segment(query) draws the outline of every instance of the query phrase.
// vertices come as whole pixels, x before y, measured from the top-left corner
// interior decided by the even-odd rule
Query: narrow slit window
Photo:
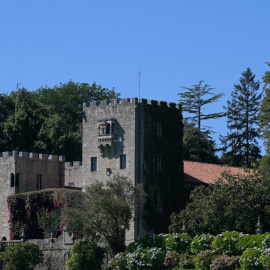
[[[159,191],[155,190],[154,193],[154,205],[162,205],[162,198],[161,191]]]
[[[155,157],[154,162],[154,167],[156,172],[160,172],[161,170],[161,161],[160,157]]]
[[[97,171],[97,157],[92,157],[91,160],[91,171]]]
[[[36,174],[36,190],[41,190],[42,188],[42,175],[40,174]]]
[[[15,174],[11,173],[10,178],[10,187],[14,187],[14,175]]]
[[[159,122],[157,122],[155,126],[155,132],[156,136],[160,136],[159,137],[162,135],[161,130],[161,123]]]
[[[126,167],[126,155],[121,155],[120,158],[120,169],[125,169]]]

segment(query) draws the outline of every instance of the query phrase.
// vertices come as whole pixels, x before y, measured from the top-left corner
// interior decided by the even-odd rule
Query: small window
[[[106,125],[106,134],[111,134],[110,125],[108,122]]]
[[[158,121],[155,125],[155,132],[156,136],[161,136],[162,135],[161,130],[161,123],[159,122]]]
[[[70,182],[69,185],[69,187],[74,187],[74,185],[75,187],[74,182]]]
[[[17,187],[19,187],[19,173],[16,174],[15,185]]]
[[[162,200],[161,191],[159,191],[155,190],[154,193],[154,204],[157,205],[162,205]]]
[[[10,187],[14,187],[14,175],[15,174],[11,173],[10,178]]]
[[[126,167],[126,155],[121,155],[120,158],[120,169],[125,169]]]
[[[156,172],[160,172],[161,170],[161,159],[158,157],[157,156],[154,160],[154,167]]]
[[[91,171],[97,171],[97,157],[92,157],[91,160]]]
[[[36,190],[41,190],[42,188],[42,175],[40,174],[36,174]]]

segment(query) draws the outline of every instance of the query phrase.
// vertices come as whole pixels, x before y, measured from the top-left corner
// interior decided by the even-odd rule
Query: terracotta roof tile
[[[187,182],[206,184],[208,184],[215,180],[216,180],[220,177],[221,177],[222,172],[226,171],[233,174],[246,174],[245,170],[243,168],[239,167],[225,166],[227,165],[212,164],[199,162],[189,161],[184,161],[184,172],[185,176],[184,181]]]

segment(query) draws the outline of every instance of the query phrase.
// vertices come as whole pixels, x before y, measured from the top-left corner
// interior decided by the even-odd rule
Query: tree
[[[195,116],[188,118],[191,118],[197,125],[198,130],[201,131],[201,121],[203,120],[212,119],[216,119],[224,116],[224,112],[209,114],[204,114],[202,110],[203,110],[205,105],[215,102],[224,95],[223,93],[217,94],[215,94],[211,92],[215,88],[211,88],[208,84],[203,85],[204,81],[202,80],[196,85],[194,85],[190,88],[183,86],[180,87],[188,91],[181,93],[177,94],[180,96],[179,104],[183,105],[182,106],[183,111],[186,111],[190,113],[195,114]],[[208,95],[212,96],[209,98],[205,98],[203,97],[207,95]]]
[[[170,231],[179,232],[183,224],[186,224],[190,234],[210,233],[215,235],[227,230],[232,231],[234,230],[246,233],[254,233],[258,217],[260,217],[265,231],[269,231],[270,227],[269,221],[270,217],[270,199],[269,195],[270,189],[270,174],[262,175],[250,172],[245,175],[233,175],[229,173],[224,173],[222,177],[213,184],[209,186],[198,186],[191,192],[190,199],[191,201],[187,204],[186,209],[178,214],[172,214],[171,218],[172,222],[170,227]]]
[[[89,186],[79,199],[72,205],[74,206],[64,208],[65,222],[67,222],[67,230],[75,234],[78,240],[79,239],[97,240],[99,235],[107,241],[111,253],[114,254],[124,249],[123,236],[124,232],[130,228],[130,223],[133,217],[135,210],[142,206],[145,201],[145,194],[141,185],[134,186],[125,176],[115,175],[112,179],[104,183],[98,181],[95,183]]]
[[[258,93],[260,85],[259,81],[255,81],[255,77],[249,67],[240,77],[240,84],[234,85],[234,90],[232,93],[232,101],[227,101],[227,125],[230,132],[227,136],[221,137],[221,141],[224,146],[224,152],[222,158],[223,162],[235,166],[245,166],[250,167],[252,163],[257,161],[260,157],[260,149],[257,140],[260,136],[260,132],[256,126],[258,122],[257,118],[262,94]]]
[[[39,246],[37,244],[31,243],[26,242],[21,244],[11,246],[6,248],[6,250],[0,254],[1,258],[2,259],[4,264],[8,270],[33,270],[36,265],[43,262],[43,253],[39,250]]]
[[[204,132],[200,132],[198,128],[196,128],[194,123],[192,122],[188,122],[185,118],[184,122],[184,126],[183,147],[183,156],[184,160],[188,160],[195,161],[213,163],[217,163],[219,162],[218,158],[215,154],[216,150],[214,141],[211,137],[209,133],[211,133],[208,131]]]
[[[264,96],[261,107],[260,106],[259,116],[258,116],[260,128],[263,134],[264,140],[264,145],[265,143],[267,153],[270,154],[270,71],[266,71],[263,77],[265,95]],[[270,66],[270,63],[267,63],[268,66]]]

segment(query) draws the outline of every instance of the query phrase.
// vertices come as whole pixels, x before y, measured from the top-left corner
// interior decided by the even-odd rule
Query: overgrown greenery
[[[114,175],[112,179],[104,183],[98,181],[92,184],[83,192],[81,197],[74,201],[72,206],[66,206],[64,209],[64,221],[67,222],[67,230],[73,233],[77,239],[84,239],[97,241],[99,236],[103,237],[109,245],[110,253],[114,254],[123,250],[124,248],[124,243],[123,238],[125,231],[129,229],[131,220],[132,220],[134,211],[142,206],[145,200],[145,193],[141,185],[134,186],[128,178],[120,175]]]
[[[270,230],[269,222],[270,216],[270,199],[269,195],[270,191],[270,179],[269,175],[261,175],[251,172],[244,175],[233,175],[229,173],[224,173],[221,178],[214,183],[208,186],[198,186],[191,192],[190,199],[191,201],[187,204],[186,209],[177,214],[172,214],[171,218],[172,222],[170,226],[170,231],[175,232],[179,231],[184,223],[186,224],[189,232],[191,235],[206,233],[217,234],[223,231],[230,230],[235,230],[249,233],[253,233],[259,216],[266,232]]]
[[[3,263],[8,270],[33,270],[36,265],[43,262],[43,255],[39,248],[40,247],[36,244],[32,243],[25,242],[27,243],[23,243],[15,245],[10,246],[5,249],[5,251],[0,253],[0,257],[3,262]]]
[[[83,102],[98,101],[106,99],[108,100],[117,98],[121,95],[113,90],[115,89],[110,90],[94,83],[90,85],[86,83],[75,83],[71,81],[67,83],[56,85],[51,88],[46,86],[31,92],[24,88],[18,87],[17,91],[12,91],[9,95],[5,94],[0,94],[0,151],[9,151],[16,150],[30,152],[40,152],[48,154],[54,154],[66,156],[67,161],[82,160],[82,106]]]
[[[7,200],[9,210],[10,214],[10,239],[20,239],[20,236],[23,226],[28,239],[42,238],[44,235],[44,231],[39,227],[38,220],[38,213],[44,209],[48,212],[58,210],[61,214],[61,210],[66,204],[70,204],[74,199],[76,197],[80,196],[81,192],[76,190],[64,189],[46,189],[48,190],[43,190],[24,193],[14,195],[10,195]],[[63,227],[66,224],[62,224]]]

